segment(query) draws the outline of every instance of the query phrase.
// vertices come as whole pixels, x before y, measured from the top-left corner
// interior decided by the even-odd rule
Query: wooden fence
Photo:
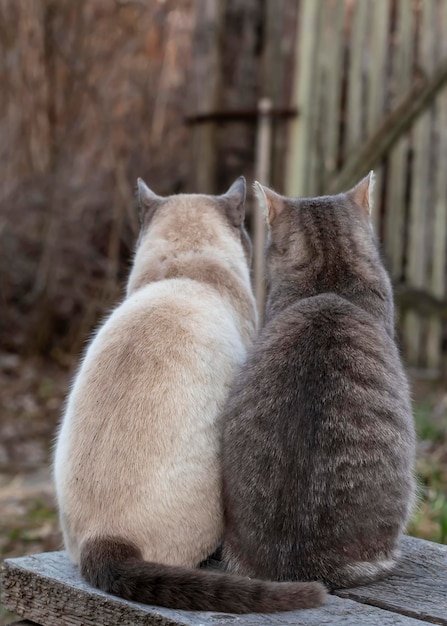
[[[263,172],[262,181],[291,196],[315,195],[347,189],[373,168],[376,172],[374,226],[382,245],[395,286],[399,314],[398,327],[405,359],[412,366],[447,372],[447,86],[447,0],[237,0],[197,0],[196,54],[191,83],[190,109],[193,128],[192,188],[220,192],[238,175],[244,173],[249,181]],[[269,130],[272,139],[267,172],[261,148],[265,118],[257,105],[266,98],[270,99]],[[262,231],[254,219],[255,242],[255,279],[257,296],[262,300]],[[258,141],[253,129],[258,122]]]
[[[380,238],[396,288],[400,311],[400,331],[406,360],[411,365],[439,370],[445,362],[447,314],[446,302],[447,280],[447,86],[447,0],[302,0],[298,12],[292,104],[297,106],[300,115],[291,124],[285,191],[290,196],[313,195],[346,188],[373,166],[376,172],[374,226]],[[423,92],[428,95],[419,106],[418,100]]]

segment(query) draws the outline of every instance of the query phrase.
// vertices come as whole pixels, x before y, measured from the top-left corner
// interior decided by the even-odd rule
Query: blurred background
[[[310,195],[336,192],[350,187],[373,168],[377,175],[373,221],[395,286],[399,343],[413,384],[415,416],[420,436],[418,469],[422,500],[409,530],[415,535],[447,543],[447,0],[78,0],[0,0],[0,558],[61,547],[48,466],[55,429],[77,360],[93,327],[122,296],[138,228],[134,197],[135,180],[140,175],[159,195],[190,191],[221,194],[240,173],[251,183],[255,177],[288,195]],[[247,221],[253,235],[256,225],[249,196]],[[257,290],[262,293],[258,267]]]

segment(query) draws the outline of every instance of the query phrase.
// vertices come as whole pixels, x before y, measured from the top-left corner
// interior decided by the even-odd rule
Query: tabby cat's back
[[[392,294],[390,282],[379,255],[369,219],[370,177],[346,194],[312,199],[288,199],[265,188],[258,189],[270,226],[267,260],[270,287],[266,313],[266,323],[251,351],[243,373],[235,382],[223,419],[224,502],[226,521],[224,556],[230,570],[252,576],[270,577],[277,580],[321,580],[333,588],[365,583],[390,573],[398,556],[398,541],[410,514],[415,490],[414,476],[415,438],[408,386],[394,339]]]

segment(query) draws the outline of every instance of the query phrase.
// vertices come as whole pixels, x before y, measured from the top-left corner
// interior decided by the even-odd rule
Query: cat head
[[[150,238],[161,237],[180,249],[189,250],[199,250],[210,245],[218,245],[223,236],[230,234],[241,243],[247,257],[250,261],[251,255],[251,244],[244,227],[246,188],[246,180],[242,175],[230,187],[227,192],[219,196],[195,194],[181,194],[165,197],[161,197],[156,194],[139,178],[137,182],[138,208],[141,229],[139,242],[148,234]]]
[[[357,297],[361,300],[373,293],[387,301],[385,315],[389,318],[389,302],[391,295],[389,280],[380,259],[370,219],[374,176],[372,172],[351,189],[338,195],[309,198],[287,198],[255,182],[255,191],[259,205],[265,214],[269,232],[266,252],[267,260],[267,270],[270,287],[268,308],[276,308],[297,299],[328,292],[337,293],[352,300]]]
[[[181,194],[165,197],[158,196],[139,178],[137,192],[139,216],[141,226],[132,271],[129,278],[128,293],[145,284],[175,275],[181,275],[182,269],[186,262],[186,257],[204,258],[211,255],[221,259],[229,269],[234,269],[248,279],[248,268],[251,256],[251,244],[244,227],[246,186],[245,178],[240,177],[230,187],[227,192],[219,196],[196,194]]]

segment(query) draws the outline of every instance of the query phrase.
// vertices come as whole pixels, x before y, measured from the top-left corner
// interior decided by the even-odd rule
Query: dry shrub
[[[188,172],[188,136],[184,121],[193,21],[191,0],[176,1],[46,0],[0,0],[0,163],[2,184],[0,190],[0,342],[5,350],[59,355],[80,349],[91,327],[120,294],[120,286],[125,276],[137,228],[132,186],[139,175],[161,194],[183,190]]]

